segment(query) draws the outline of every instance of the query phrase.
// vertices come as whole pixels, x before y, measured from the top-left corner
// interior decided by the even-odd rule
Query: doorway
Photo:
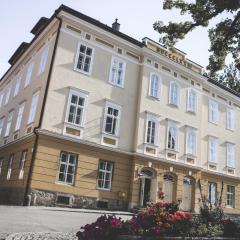
[[[183,180],[183,202],[182,207],[184,211],[188,211],[192,210],[192,194],[193,182],[190,178],[186,177]]]
[[[143,206],[146,206],[149,201],[150,203],[150,199],[151,183],[151,179],[149,178],[145,178],[144,190],[143,197]]]
[[[173,198],[174,182],[174,177],[170,174],[165,174],[164,176],[163,191],[165,195],[164,200],[171,203],[172,201],[173,203]]]

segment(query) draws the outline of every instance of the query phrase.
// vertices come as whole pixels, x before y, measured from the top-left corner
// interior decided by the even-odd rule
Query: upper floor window
[[[227,156],[227,167],[235,168],[235,163],[234,144],[227,142],[226,148]]]
[[[227,207],[229,207],[234,208],[235,202],[235,187],[230,185],[227,185],[227,205],[226,203]]]
[[[39,91],[37,92],[33,95],[30,108],[28,120],[28,124],[34,122],[36,111],[38,103],[40,93]]]
[[[28,67],[26,75],[25,83],[24,84],[24,88],[28,86],[30,83],[33,70],[34,64],[34,62],[31,62]]]
[[[48,58],[49,46],[46,46],[42,51],[40,58],[39,68],[38,71],[38,75],[42,74],[45,70],[47,59]]]
[[[8,165],[7,170],[8,168],[7,173],[7,180],[9,180],[11,176],[12,171],[12,167],[14,158],[14,154],[11,154],[9,157]]]
[[[104,122],[103,131],[108,134],[117,135],[119,134],[120,123],[121,107],[118,105],[108,102],[106,102],[105,113],[104,118]]]
[[[218,120],[218,104],[217,102],[213,100],[209,100],[209,122],[217,124]]]
[[[227,120],[226,118],[227,124],[227,129],[233,130],[234,128],[234,110],[230,108],[227,108],[227,114],[226,112]]]
[[[16,80],[16,83],[13,96],[14,96],[14,97],[18,95],[20,88],[22,76],[20,75],[19,75]]]
[[[0,176],[2,172],[2,168],[4,159],[2,156],[0,159]]]
[[[155,74],[156,73],[152,73],[150,74],[149,89],[149,95],[156,98],[160,98],[161,86],[161,81],[159,75]]]
[[[175,82],[171,82],[169,92],[169,104],[177,106],[179,105],[180,95],[180,89],[179,85]]]
[[[75,69],[79,71],[87,74],[91,74],[91,70],[93,58],[94,49],[90,47],[80,43],[78,46],[77,52],[75,65]]]
[[[23,179],[24,173],[25,164],[27,157],[27,152],[29,151],[25,150],[23,151],[22,152],[21,157],[19,165],[19,179]]]
[[[19,107],[17,118],[16,122],[15,131],[19,130],[20,128],[23,115],[24,112],[25,102],[24,102],[20,104]]]
[[[10,132],[12,122],[14,111],[10,111],[12,112],[9,112],[7,120],[7,123],[4,137],[8,137]]]
[[[214,137],[209,136],[208,143],[208,161],[213,163],[217,163],[217,151],[218,139]]]
[[[149,114],[147,115],[146,128],[146,135],[145,139],[146,143],[156,145],[158,144],[158,135],[159,121],[157,116],[154,116]]]
[[[187,106],[187,111],[195,113],[197,112],[197,94],[193,89],[189,89],[188,91]]]
[[[1,92],[0,95],[0,107],[2,107],[3,100],[4,94],[4,92]]]
[[[58,181],[61,182],[69,184],[73,184],[74,183],[75,171],[76,171],[77,155],[72,153],[66,152],[61,152],[60,159],[59,170],[58,177]]]
[[[187,128],[186,143],[186,153],[189,154],[194,155],[195,157],[196,153],[196,145],[197,141],[195,140],[197,140],[196,135],[196,130],[193,128],[189,127]]]
[[[87,94],[81,93],[83,92],[79,92],[72,90],[70,90],[70,93],[68,103],[67,113],[66,118],[66,122],[71,123],[75,125],[83,127],[84,117],[85,107],[86,109]]]
[[[172,125],[171,124],[168,128],[168,135],[167,148],[171,150],[175,150],[175,151],[177,150],[178,138],[178,130],[176,126]]]
[[[1,136],[3,128],[5,117],[2,117],[0,120],[0,136]]]
[[[111,189],[112,181],[113,168],[113,164],[112,162],[100,160],[99,163],[98,173],[97,186],[100,189],[110,190]]]
[[[124,81],[125,73],[126,63],[122,60],[118,58],[114,57],[112,57],[112,60],[110,74],[110,78],[109,80],[112,84],[123,87],[124,85]]]
[[[11,86],[9,86],[6,93],[5,100],[5,104],[4,102],[5,106],[8,102],[10,97],[11,91]]]

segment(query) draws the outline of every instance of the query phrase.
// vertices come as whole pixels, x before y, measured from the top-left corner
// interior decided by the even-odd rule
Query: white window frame
[[[11,93],[11,86],[9,86],[6,93],[5,98],[4,106],[5,105],[7,105],[9,101]]]
[[[160,99],[161,96],[162,82],[160,75],[154,72],[152,72],[150,73],[149,82],[149,90],[148,92],[149,96],[154,97],[152,98]],[[157,88],[156,90],[156,86],[155,81],[157,81]],[[158,77],[156,78],[158,79],[153,79],[154,76]]]
[[[91,45],[83,43],[84,42],[79,42],[77,45],[76,58],[75,56],[74,70],[89,76],[92,74],[92,70],[94,58],[94,49]],[[79,69],[77,66],[80,53],[80,47],[81,45],[86,46],[84,47],[92,49],[92,53],[90,62],[89,71],[84,71],[83,69]],[[84,55],[84,60],[85,58],[85,53]]]
[[[235,206],[235,186],[229,185],[227,185],[227,196],[226,207],[230,208],[234,208]]]
[[[57,182],[60,183],[68,185],[74,185],[76,174],[77,167],[78,155],[74,153],[63,151],[60,154],[59,162],[59,166],[57,174]],[[75,158],[75,163],[71,163],[69,162],[70,156],[74,156]],[[62,173],[65,175],[65,180],[63,181],[59,179],[59,175]],[[72,182],[67,182],[67,175],[72,175]],[[70,165],[71,168],[72,166],[74,170],[73,173],[68,173],[68,169]],[[64,172],[60,172],[61,166],[61,165],[65,165],[65,170]],[[65,162],[62,161],[62,156],[64,153],[67,157]]]
[[[83,128],[85,124],[86,112],[88,101],[88,94],[81,91],[80,90],[76,90],[70,89],[69,93],[68,100],[67,108],[65,116],[65,123],[69,125],[72,125],[78,128]],[[82,114],[80,122],[80,124],[73,123],[68,121],[69,113],[71,104],[71,100],[73,95],[75,95],[79,98],[83,98],[84,100],[84,105],[80,108],[82,108]]]
[[[179,131],[176,123],[175,123],[171,121],[169,121],[167,131],[167,137],[166,148],[171,151],[176,151],[174,152],[178,151],[178,137]],[[171,128],[174,128],[175,130],[175,139],[176,143],[175,144],[175,148],[169,148],[168,144],[169,140],[169,132]]]
[[[217,184],[214,182],[209,182],[208,185],[208,199],[211,204],[215,204],[217,200]]]
[[[2,107],[4,95],[4,91],[3,90],[0,94],[0,109]]]
[[[34,61],[32,61],[28,66],[25,80],[24,87],[25,88],[30,84],[33,70],[34,66]]]
[[[219,113],[218,102],[216,100],[210,99],[209,100],[209,122],[214,124],[218,124]],[[215,117],[214,115],[215,113]]]
[[[116,57],[117,56],[112,56],[111,63],[111,65],[109,75],[109,83],[113,85],[118,86],[123,88],[124,86],[125,78],[126,66],[126,62],[120,58]],[[114,74],[112,73],[114,65],[114,61],[117,61],[117,65],[118,65],[116,69],[116,73],[117,71],[118,73],[119,67],[120,62],[122,65],[122,70],[121,81],[122,82],[118,83],[118,74],[115,74],[114,77],[115,75],[114,79],[112,79],[113,75]]]
[[[186,132],[186,154],[193,155],[191,156],[196,156],[197,150],[197,130],[195,128],[188,126],[187,125]],[[191,146],[189,146],[189,140],[191,135],[195,136],[194,137],[193,141],[190,145],[192,145],[192,149],[191,150]]]
[[[8,162],[7,176],[7,180],[10,180],[12,171],[12,167],[14,159],[14,154],[10,154]]]
[[[235,118],[234,120],[235,114],[233,113],[235,113],[233,108],[227,108],[226,111],[226,128],[229,130],[234,130]]]
[[[38,91],[33,94],[31,103],[29,113],[28,120],[27,124],[30,124],[34,122],[35,120],[35,118],[37,110],[39,99],[40,95],[40,91]]]
[[[4,159],[2,156],[0,159],[0,176],[2,172],[3,163]]]
[[[149,145],[158,146],[159,146],[159,116],[154,115],[149,113],[148,112],[146,117],[145,134],[145,144]],[[154,136],[154,143],[149,142],[147,141],[148,137],[148,123],[150,122],[154,122],[155,124],[155,130],[153,138]],[[150,139],[152,136],[152,132],[151,130]]]
[[[19,104],[18,114],[17,116],[15,128],[15,131],[18,131],[20,129],[23,115],[24,114],[25,102],[23,102]]]
[[[1,117],[3,118],[0,118],[0,137],[1,137],[3,130],[4,123],[5,119],[5,117]]]
[[[46,66],[46,64],[48,59],[49,49],[49,45],[45,46],[42,49],[42,51],[40,57],[38,72],[38,75],[42,74],[43,73],[44,73]]]
[[[208,138],[208,162],[211,163],[217,164],[218,162],[218,139],[216,137],[210,136]],[[215,154],[214,152],[215,150]]]
[[[229,169],[230,168],[234,169],[235,167],[236,162],[235,161],[235,144],[228,142],[226,144],[226,165]]]
[[[17,178],[22,179],[23,179],[24,175],[24,171],[25,165],[27,158],[28,151],[26,150],[22,151],[19,167],[19,177]]]
[[[8,137],[10,133],[12,123],[14,112],[14,110],[11,110],[8,115],[7,120],[7,122],[5,132],[4,137]]]
[[[109,101],[106,101],[104,112],[103,125],[102,132],[105,134],[113,136],[119,137],[120,128],[121,118],[121,113],[122,107],[119,105],[113,103]],[[110,133],[105,131],[106,126],[106,122],[108,115],[114,119],[116,119],[115,133]],[[115,117],[112,115],[108,114],[108,108],[112,108],[116,110],[118,110],[118,115],[119,116]]]
[[[198,104],[197,97],[197,92],[193,89],[189,88],[191,89],[188,89],[187,94],[187,111],[193,113],[197,113],[197,102]],[[192,99],[193,98],[195,99]]]
[[[171,83],[170,81],[169,94],[169,103],[170,105],[178,107],[180,104],[180,86],[177,82],[173,81]],[[173,101],[172,91],[174,90],[172,90],[173,86],[176,86],[177,88],[176,97],[176,101],[177,102]]]
[[[22,75],[18,75],[16,79],[16,82],[14,90],[13,97],[16,97],[18,94],[20,89],[22,77]]]
[[[112,187],[112,183],[114,167],[114,163],[109,161],[103,160],[99,160],[98,172],[97,177],[97,189],[101,190],[105,190],[110,191]],[[110,183],[108,188],[105,187],[106,179],[106,175],[109,174],[110,174],[110,178],[109,179],[111,180],[108,180]],[[100,169],[100,163],[103,162],[105,167],[103,168],[105,169]],[[99,177],[99,173],[102,172],[104,176],[101,180]],[[99,186],[99,181],[103,181],[104,182],[103,187]],[[108,172],[107,167],[108,163],[111,167],[111,170],[109,171]]]

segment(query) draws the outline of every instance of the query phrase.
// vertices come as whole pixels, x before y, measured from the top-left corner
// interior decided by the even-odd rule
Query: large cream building
[[[147,37],[140,42],[120,32],[117,21],[110,27],[98,21],[62,5],[55,12],[50,19],[41,18],[31,31],[35,36],[30,43],[22,43],[8,62],[12,65],[2,78],[0,84],[0,202],[5,204],[58,205],[92,208],[125,209],[146,205],[148,201],[156,202],[161,191],[165,193],[165,200],[179,202],[183,210],[198,211],[200,193],[198,185],[200,179],[203,194],[213,203],[219,200],[222,191],[222,202],[227,213],[240,213],[240,204],[237,200],[240,196],[240,94],[222,86],[202,74],[202,67],[188,59],[185,53],[177,49],[170,51]]]

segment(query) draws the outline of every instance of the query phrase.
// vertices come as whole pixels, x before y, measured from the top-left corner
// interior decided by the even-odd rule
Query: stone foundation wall
[[[45,206],[69,206],[75,208],[97,209],[116,210],[127,210],[128,203],[126,201],[113,199],[106,199],[108,198],[100,199],[92,197],[73,195],[74,194],[69,194],[58,192],[53,192],[42,190],[36,189],[32,189],[30,194],[31,204],[36,206],[40,205]],[[69,204],[62,203],[58,201],[59,196],[65,198],[69,198]],[[99,206],[99,201],[102,202],[107,203],[107,208]]]

